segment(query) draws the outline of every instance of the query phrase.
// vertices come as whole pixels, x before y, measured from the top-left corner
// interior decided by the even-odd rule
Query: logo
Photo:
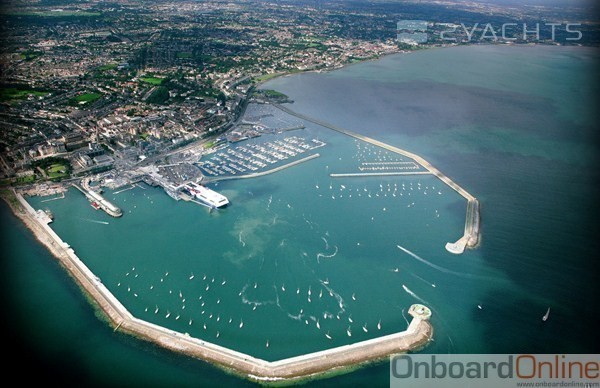
[[[486,387],[600,387],[600,356],[591,354],[443,354],[423,354],[415,355],[403,354],[390,357],[390,387],[429,387],[433,388]]]

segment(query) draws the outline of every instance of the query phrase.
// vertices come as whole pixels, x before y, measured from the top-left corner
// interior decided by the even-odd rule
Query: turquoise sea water
[[[482,201],[482,245],[458,257],[445,252],[443,244],[461,237],[466,201],[432,177],[329,178],[330,172],[355,172],[360,161],[395,161],[397,157],[307,122],[306,129],[283,134],[323,140],[329,145],[317,150],[321,157],[272,175],[250,180],[222,182],[212,187],[230,197],[231,207],[211,214],[198,205],[173,201],[159,189],[142,187],[107,196],[126,212],[118,221],[92,209],[80,193],[73,191],[63,200],[30,199],[34,207],[51,209],[57,218],[52,226],[136,316],[266,359],[272,360],[405,329],[403,309],[422,300],[434,310],[435,341],[424,351],[437,353],[568,352],[597,352],[597,266],[590,258],[596,250],[596,113],[592,108],[598,87],[590,75],[598,53],[584,48],[529,47],[460,47],[393,56],[326,74],[305,74],[273,80],[266,87],[282,91],[295,100],[292,109],[396,145],[423,156]],[[113,382],[125,375],[132,381],[148,381],[155,375],[157,384],[201,384],[242,382],[195,361],[176,356],[113,333],[95,317],[70,280],[21,227],[11,228],[5,263],[11,304],[24,327],[17,331],[33,338],[27,344],[46,360],[64,352],[57,338],[68,338],[72,331],[95,351],[84,352],[76,345],[65,348],[65,361],[55,361],[59,367],[69,365],[69,359],[79,359],[76,371],[91,380]],[[387,385],[388,365],[378,365],[324,383]],[[272,124],[296,124],[298,120],[266,106],[251,106],[246,116]],[[541,318],[548,306],[552,309],[551,318],[543,324]],[[415,253],[421,261],[397,248],[397,244]],[[6,225],[16,225],[6,214]],[[118,363],[117,372],[106,373]]]

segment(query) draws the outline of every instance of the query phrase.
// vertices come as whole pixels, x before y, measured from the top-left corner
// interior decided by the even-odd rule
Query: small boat
[[[351,299],[356,300],[355,294],[353,292],[352,297],[353,298]]]
[[[328,334],[330,333],[326,333],[325,335],[326,337],[327,338],[331,340],[333,338]]]
[[[328,285],[329,284],[329,280],[327,279],[326,278],[323,282],[323,284]]]
[[[269,346],[269,340],[267,340],[266,344],[266,348],[270,347]]]
[[[351,332],[350,327],[349,326],[347,330],[347,334],[350,338],[351,334],[352,336]]]
[[[192,280],[194,277],[194,275],[193,272],[189,278],[189,280]]]
[[[543,321],[547,321],[548,318],[550,313],[550,306],[547,310],[547,311],[543,317],[542,318]]]
[[[242,320],[239,325],[239,328],[242,328],[244,324]]]
[[[204,322],[203,327],[205,331],[207,328],[206,324]]]
[[[175,319],[178,320],[180,317],[180,315],[178,314]]]
[[[351,323],[353,323],[353,321],[351,317],[351,314],[348,318],[348,321]]]
[[[282,285],[281,288],[282,291],[285,292],[285,285]]]
[[[168,311],[165,317],[168,318],[170,317],[171,313],[169,312]]]
[[[191,318],[189,321],[189,325],[191,326],[193,322]]]
[[[381,321],[380,319],[377,325],[377,329],[380,330],[381,330]]]
[[[316,322],[316,326],[319,330],[320,328],[320,324],[318,318]]]
[[[480,304],[479,304],[476,306],[480,309],[482,309],[482,305]]]
[[[156,306],[154,313],[157,314],[159,310],[158,306]]]
[[[217,330],[216,337],[217,338],[219,338],[220,334],[219,330],[218,332]]]
[[[397,273],[399,272],[399,268],[397,266],[393,271]]]
[[[369,332],[368,331],[366,327],[366,323],[362,328],[365,333]]]

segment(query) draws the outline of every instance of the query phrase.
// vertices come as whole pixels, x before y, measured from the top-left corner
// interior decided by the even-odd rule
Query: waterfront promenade
[[[129,333],[136,337],[144,339],[168,349],[209,362],[246,378],[264,383],[273,382],[284,383],[296,381],[322,374],[334,373],[361,364],[383,359],[392,354],[412,351],[424,346],[432,339],[433,329],[429,321],[431,313],[427,307],[420,305],[412,305],[408,312],[414,317],[406,330],[382,337],[277,361],[270,362],[190,336],[184,333],[177,332],[134,317],[114,296],[77,256],[72,248],[57,235],[48,225],[51,220],[33,209],[20,193],[13,191],[16,201],[6,199],[16,216],[20,218],[36,237],[63,265],[84,291],[105,314],[111,324],[118,330]]]
[[[423,158],[418,155],[357,133],[336,126],[331,124],[296,112],[280,104],[271,104],[275,107],[286,113],[321,126],[366,142],[387,150],[410,158],[414,160],[431,174],[435,176],[467,200],[467,206],[465,227],[463,236],[454,243],[447,243],[445,247],[450,253],[459,254],[463,253],[466,247],[474,247],[478,244],[480,231],[479,227],[480,223],[479,201],[473,196]]]

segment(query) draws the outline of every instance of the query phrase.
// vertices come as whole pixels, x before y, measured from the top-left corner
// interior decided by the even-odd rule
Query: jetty
[[[429,321],[432,312],[426,306],[415,304],[410,307],[409,314],[413,317],[408,327],[402,331],[373,339],[271,362],[206,341],[200,338],[192,337],[186,333],[177,332],[138,318],[131,314],[92,271],[79,259],[72,247],[61,239],[48,225],[50,220],[36,212],[20,193],[13,191],[17,204],[8,201],[14,212],[70,273],[84,291],[93,299],[109,320],[115,331],[125,332],[173,351],[203,360],[245,378],[263,383],[293,383],[305,379],[351,368],[357,365],[385,359],[393,354],[415,351],[425,346],[432,340],[433,329]]]
[[[316,153],[306,157],[274,168],[269,170],[242,175],[232,176],[206,177],[204,179],[205,182],[210,183],[227,180],[241,179],[245,179],[254,178],[271,174],[291,167],[308,161],[316,158],[320,157],[320,153]]]
[[[462,254],[467,247],[472,248],[476,246],[479,241],[480,225],[480,210],[479,201],[464,189],[420,156],[402,149],[354,132],[344,129],[323,121],[296,112],[282,105],[273,103],[273,106],[286,113],[307,121],[374,145],[392,152],[408,157],[412,159],[426,170],[428,174],[432,174],[467,200],[466,218],[464,232],[463,236],[453,243],[449,242],[445,247],[448,251],[454,254]],[[336,176],[348,176],[348,174],[339,174]],[[366,176],[363,174],[357,174],[354,176]],[[393,173],[398,176],[401,173]]]
[[[81,187],[74,183],[71,185],[82,192],[90,202],[96,209],[96,207],[101,209],[111,216],[117,218],[123,216],[122,210],[103,197],[101,194],[88,188],[84,183]]]

